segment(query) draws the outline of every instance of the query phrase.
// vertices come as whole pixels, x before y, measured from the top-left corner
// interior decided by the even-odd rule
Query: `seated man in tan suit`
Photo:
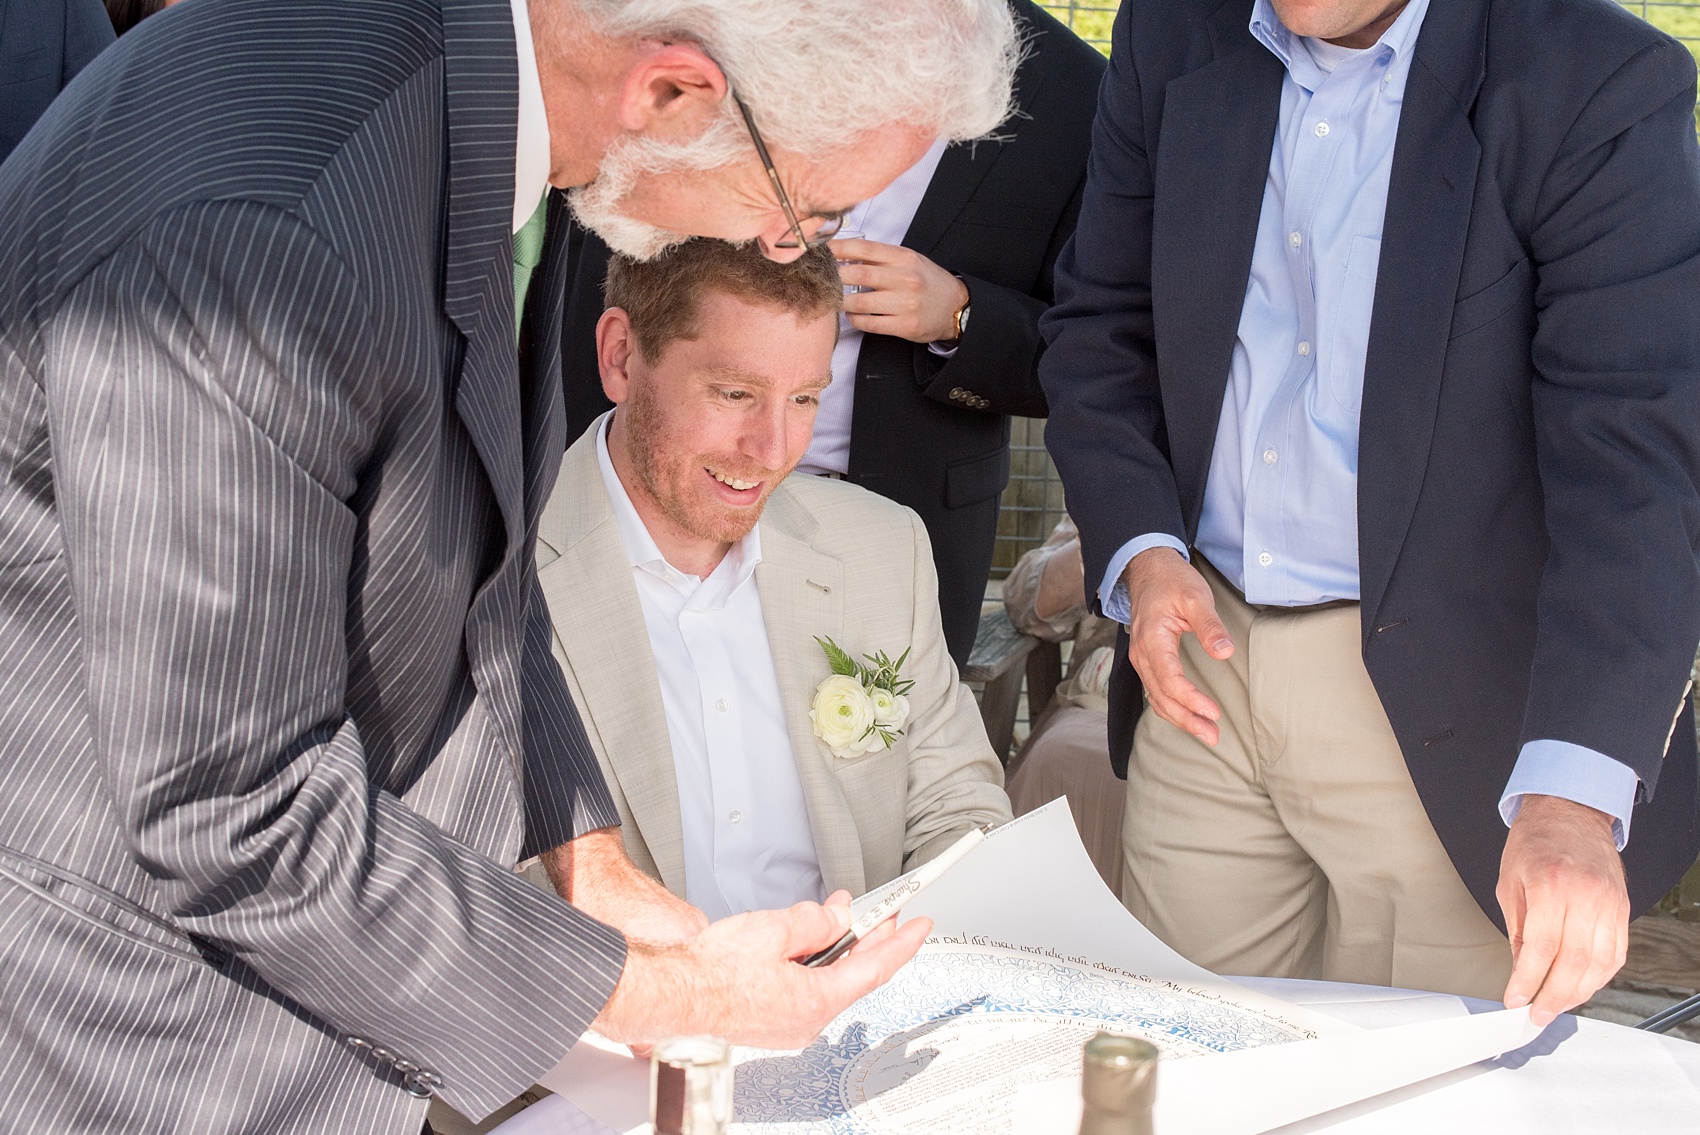
[[[842,481],[790,473],[809,445],[819,394],[829,381],[842,290],[830,253],[820,249],[789,265],[775,264],[752,249],[697,239],[645,264],[615,258],[605,287],[609,306],[597,327],[598,362],[605,391],[616,406],[568,451],[540,529],[538,566],[556,630],[554,646],[623,819],[631,859],[712,918],[874,887],[935,855],[972,827],[1011,817],[1000,770],[970,693],[961,685],[941,631],[933,563],[925,530],[912,511]],[[885,741],[873,733],[834,737],[837,754],[818,737],[810,711],[819,685],[834,673],[818,639],[830,639],[852,655],[902,656],[908,713]]]

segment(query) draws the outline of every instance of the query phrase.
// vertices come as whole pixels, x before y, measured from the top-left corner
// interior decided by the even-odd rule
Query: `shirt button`
[[[1302,357],[1306,357],[1310,354],[1311,346],[1308,341],[1300,341],[1297,346],[1297,353]]]
[[[1320,138],[1326,137],[1330,131],[1330,127],[1326,121],[1320,121],[1315,124],[1314,131],[1315,135]]]
[[[724,713],[728,711],[728,702],[724,699],[720,699],[715,703],[717,711]]]
[[[740,810],[734,810],[729,813],[728,818],[729,822],[733,824],[741,823],[742,815]]]
[[[1294,248],[1302,246],[1302,236],[1300,232],[1296,230],[1289,234],[1289,242]]]
[[[1276,464],[1278,457],[1277,451],[1272,448],[1264,451],[1262,457],[1265,464],[1270,465]]]
[[[1269,567],[1273,561],[1272,555],[1269,552],[1265,551],[1260,553],[1257,559],[1260,566],[1265,567]]]

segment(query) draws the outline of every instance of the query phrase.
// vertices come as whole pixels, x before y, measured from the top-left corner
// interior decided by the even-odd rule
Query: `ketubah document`
[[[1192,964],[1163,944],[1120,905],[1091,866],[1064,802],[1059,800],[991,832],[977,847],[905,907],[902,917],[929,916],[936,927],[924,950],[890,982],[846,1010],[809,1048],[794,1052],[739,1050],[734,1093],[735,1129],[747,1135],[1002,1135],[1071,1135],[1077,1129],[1081,1046],[1099,1029],[1142,1036],[1159,1048],[1158,1135],[1252,1135],[1511,1050],[1533,1038],[1526,1011],[1492,1013],[1370,1032],[1247,989]],[[600,1049],[584,1043],[543,1082],[618,1132],[642,1128],[646,1097],[646,1065]]]

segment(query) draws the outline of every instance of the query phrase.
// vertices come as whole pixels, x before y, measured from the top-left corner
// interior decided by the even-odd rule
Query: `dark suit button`
[[[967,393],[960,387],[956,387],[951,389],[948,396],[953,400],[962,401],[966,399]]]
[[[406,1074],[419,1071],[419,1065],[404,1058],[399,1058],[393,1061],[393,1065],[396,1070],[401,1073]]]
[[[371,1050],[371,1055],[376,1059],[387,1063],[392,1062],[396,1059],[396,1055],[390,1051],[381,1047],[376,1047]]]
[[[364,1052],[372,1049],[372,1044],[363,1038],[356,1036],[350,1036],[345,1039],[345,1044],[352,1049]]]

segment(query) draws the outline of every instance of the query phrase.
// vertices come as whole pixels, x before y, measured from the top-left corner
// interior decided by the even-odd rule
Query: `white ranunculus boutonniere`
[[[908,649],[894,662],[884,652],[865,656],[867,664],[857,662],[831,639],[816,637],[834,673],[818,685],[811,704],[810,717],[816,735],[836,757],[849,758],[890,748],[902,731],[910,710],[906,695],[915,683],[902,679],[900,671],[908,655]]]

